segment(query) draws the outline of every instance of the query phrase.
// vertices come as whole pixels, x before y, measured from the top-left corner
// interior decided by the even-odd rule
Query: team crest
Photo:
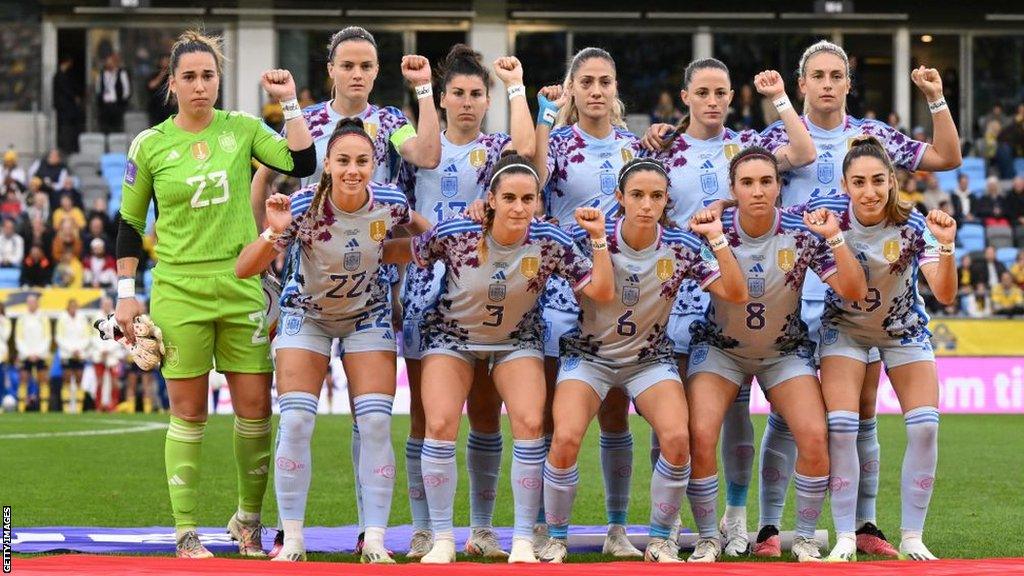
[[[659,258],[656,264],[656,273],[659,279],[664,282],[671,278],[675,271],[675,261],[671,258]]]
[[[177,368],[180,362],[180,356],[179,351],[177,346],[166,346],[166,354],[164,360],[164,365],[169,368]]]
[[[723,147],[723,151],[725,156],[727,160],[730,160],[739,153],[741,147],[737,144],[725,144]]]
[[[457,195],[458,191],[458,176],[443,176],[441,179],[441,194],[446,198],[451,198]]]
[[[705,195],[711,195],[717,193],[718,189],[718,179],[716,173],[704,173],[700,178],[702,190]]]
[[[640,288],[633,286],[623,286],[621,300],[625,306],[633,306],[638,303],[640,294]]]
[[[375,220],[370,223],[369,230],[369,234],[372,240],[376,242],[382,241],[386,236],[387,231],[384,220]]]
[[[496,302],[500,302],[504,300],[506,296],[506,285],[499,283],[489,284],[488,296],[489,300]]]
[[[780,270],[784,272],[789,272],[795,267],[795,251],[792,249],[786,248],[788,249],[782,249],[777,251],[777,265]]]
[[[581,362],[581,357],[577,355],[571,355],[567,357],[563,363],[562,368],[567,371],[571,371],[577,369]]]
[[[292,336],[298,333],[301,328],[303,317],[298,315],[289,315],[285,317],[284,330],[285,334]]]
[[[834,164],[830,161],[819,161],[817,168],[817,177],[820,183],[824,184],[828,184],[832,182],[834,178]]]
[[[609,195],[613,194],[616,187],[616,179],[614,174],[603,172],[600,175],[600,183],[602,194]]]
[[[883,247],[883,255],[888,262],[892,263],[899,259],[901,248],[899,240],[895,238],[893,238],[886,241]]]
[[[379,125],[376,123],[364,123],[364,129],[371,140],[375,142],[378,133]]]
[[[702,364],[707,360],[708,352],[708,346],[698,346],[691,349],[691,352],[689,360],[691,366],[696,366]]]
[[[634,158],[632,151],[627,148],[623,148],[620,150],[623,163],[627,163]]]
[[[751,298],[759,298],[764,296],[766,283],[764,278],[748,278],[748,293]]]
[[[486,160],[486,150],[483,148],[476,148],[470,152],[469,159],[471,165],[475,168],[480,168],[485,164]]]
[[[204,161],[210,158],[210,150],[206,141],[199,141],[192,144],[191,151],[193,158],[199,161]]]
[[[361,252],[349,252],[344,255],[343,262],[343,266],[346,271],[354,271],[359,269],[361,261]]]
[[[233,132],[227,132],[220,135],[218,139],[218,143],[221,149],[228,153],[234,153],[237,149],[237,144]]]
[[[520,272],[526,279],[531,279],[537,276],[539,272],[540,261],[538,257],[529,256],[527,257],[523,257],[520,264]]]

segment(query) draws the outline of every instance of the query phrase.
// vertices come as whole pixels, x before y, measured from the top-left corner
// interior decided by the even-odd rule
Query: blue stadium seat
[[[959,172],[958,169],[936,172],[934,174],[938,182],[939,189],[945,192],[949,192],[950,193],[956,190],[958,182],[958,176]]]
[[[118,175],[122,178],[127,164],[127,156],[122,153],[107,153],[102,156],[100,161],[101,173],[108,179],[114,175]]]
[[[957,244],[962,248],[971,252],[985,249],[985,229],[981,224],[973,223],[964,223],[959,231],[957,235]]]
[[[966,174],[969,179],[969,187],[972,193],[979,196],[984,193],[985,185],[985,181],[987,173],[984,159],[979,157],[964,157],[959,171]]]
[[[1024,158],[1016,158],[1013,163],[1014,171],[1017,176],[1024,176]]]
[[[996,252],[996,259],[1009,268],[1016,260],[1018,252],[1018,248],[1014,247],[1004,247],[1002,248],[998,248]]]
[[[6,289],[11,288],[16,288],[19,286],[20,276],[20,268],[0,268],[0,288]]]

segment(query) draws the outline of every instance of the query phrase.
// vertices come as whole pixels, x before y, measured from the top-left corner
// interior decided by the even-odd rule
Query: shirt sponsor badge
[[[723,147],[723,151],[725,156],[727,160],[730,160],[740,152],[740,146],[737,144],[725,144]]]
[[[486,160],[486,149],[482,148],[476,148],[471,151],[469,157],[470,164],[475,168],[480,168],[485,164]]]
[[[779,269],[784,272],[789,272],[795,267],[795,250],[787,248],[778,250],[776,263]]]
[[[379,124],[375,123],[364,123],[364,129],[369,137],[370,137],[371,141],[375,141],[379,130]]]
[[[656,264],[656,273],[659,279],[664,282],[671,278],[675,270],[675,261],[671,258],[659,258]]]
[[[210,151],[209,146],[206,141],[199,141],[192,144],[191,149],[191,153],[194,159],[200,161],[204,161],[210,158]]]
[[[520,264],[520,272],[526,279],[531,279],[537,276],[539,272],[539,267],[540,261],[538,257],[529,256],[527,257],[523,257]]]
[[[883,250],[883,255],[888,262],[892,263],[899,259],[901,248],[899,240],[895,238],[891,238],[884,243]]]
[[[632,151],[628,148],[625,147],[620,150],[622,159],[625,164],[634,158]]]
[[[385,239],[387,231],[384,220],[375,220],[370,223],[369,228],[369,235],[374,242],[379,242]]]
[[[132,160],[128,160],[126,167],[125,175],[124,179],[125,183],[131,185],[135,184],[138,170],[136,163]]]

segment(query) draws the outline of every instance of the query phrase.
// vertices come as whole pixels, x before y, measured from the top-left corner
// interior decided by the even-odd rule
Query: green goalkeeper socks
[[[197,522],[194,516],[197,504],[200,459],[202,443],[206,422],[191,422],[172,416],[165,442],[165,465],[172,510],[176,528],[180,530],[197,528]]]
[[[246,513],[258,514],[261,512],[263,499],[267,485],[270,459],[271,429],[270,417],[254,420],[236,417],[234,423],[234,449],[238,478],[239,510]]]

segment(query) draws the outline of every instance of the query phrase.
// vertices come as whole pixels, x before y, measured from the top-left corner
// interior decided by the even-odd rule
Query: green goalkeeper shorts
[[[150,317],[162,331],[166,350],[162,371],[165,378],[182,379],[200,376],[215,368],[220,372],[269,373],[273,371],[266,321],[265,304],[259,276],[239,280],[234,273],[235,260],[200,263],[168,265],[161,263],[154,269],[150,305]]]

